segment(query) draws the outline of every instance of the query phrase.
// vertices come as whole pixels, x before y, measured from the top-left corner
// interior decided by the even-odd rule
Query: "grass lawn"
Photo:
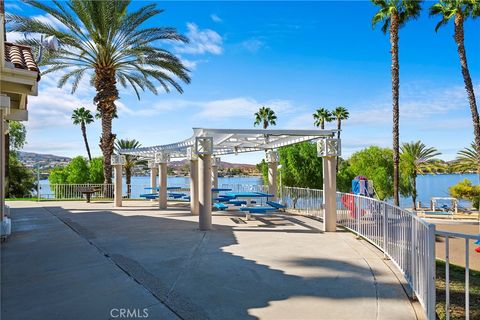
[[[465,319],[465,268],[450,263],[450,319]],[[439,319],[446,319],[445,312],[445,262],[443,261],[437,260],[436,265],[436,312]],[[480,272],[476,271],[470,270],[470,319],[480,319]]]

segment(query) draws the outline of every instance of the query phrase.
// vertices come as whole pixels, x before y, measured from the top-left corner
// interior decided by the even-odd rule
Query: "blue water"
[[[432,175],[421,175],[417,177],[418,201],[422,202],[422,205],[428,206],[432,197],[449,197],[448,188],[465,179],[471,180],[474,184],[478,184],[478,178],[476,174],[444,174]],[[247,185],[261,185],[263,182],[261,177],[219,177],[219,186],[240,184]],[[137,197],[141,193],[150,192],[143,189],[149,187],[150,179],[148,176],[134,176],[132,179],[132,197]],[[169,176],[167,182],[169,186],[189,187],[189,177],[177,177]],[[40,181],[42,188],[42,194],[46,194],[50,193],[47,179]],[[401,207],[412,207],[412,202],[411,198],[401,198]],[[467,201],[461,201],[461,206],[471,206]]]
[[[432,197],[448,197],[449,195],[448,188],[465,179],[469,179],[474,184],[479,184],[479,179],[477,174],[429,174],[427,175],[421,175],[417,177],[417,192],[418,194],[417,201],[421,201],[423,206],[428,206]],[[412,202],[411,198],[401,198],[401,207],[412,207]],[[470,206],[469,201],[460,201],[460,205],[465,206]]]

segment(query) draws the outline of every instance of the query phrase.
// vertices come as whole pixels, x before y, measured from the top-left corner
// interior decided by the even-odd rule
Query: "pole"
[[[4,221],[5,199],[5,162],[6,164],[5,157],[5,128],[4,111],[0,106],[0,182],[1,186],[0,187],[0,221]]]
[[[198,181],[199,205],[199,226],[202,231],[210,230],[212,226],[212,207],[211,203],[212,199],[211,186],[211,154],[204,154],[198,156],[198,167],[199,177]]]

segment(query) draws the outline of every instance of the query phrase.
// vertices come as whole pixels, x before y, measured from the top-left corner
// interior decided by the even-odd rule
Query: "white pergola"
[[[159,177],[159,209],[167,209],[167,165],[171,158],[187,158],[190,162],[190,201],[192,214],[199,215],[199,222],[200,230],[211,230],[212,194],[212,188],[218,188],[218,166],[220,159],[216,156],[259,151],[265,151],[268,165],[268,178],[269,194],[277,195],[276,174],[279,159],[277,148],[307,141],[317,140],[317,150],[318,156],[323,158],[324,194],[324,225],[325,231],[335,231],[336,227],[336,157],[340,155],[340,140],[335,138],[336,130],[305,130],[273,129],[269,130],[253,129],[223,129],[193,128],[194,134],[189,138],[176,143],[131,149],[124,149],[119,151],[120,155],[112,155],[112,164],[115,169],[115,206],[122,206],[122,166],[124,162],[123,155],[134,155],[149,160],[149,167],[151,171],[151,180],[152,188],[154,187],[158,171]]]

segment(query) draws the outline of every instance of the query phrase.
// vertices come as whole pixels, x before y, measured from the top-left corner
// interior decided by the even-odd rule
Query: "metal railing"
[[[411,294],[417,298],[426,312],[428,319],[435,319],[435,238],[435,226],[426,222],[412,213],[391,205],[385,202],[370,198],[351,194],[337,192],[337,223],[354,232],[380,249],[396,266],[403,274],[411,290]],[[321,216],[323,212],[323,194],[322,190],[282,187],[282,201],[289,210],[295,210],[308,215]]]
[[[445,239],[445,315],[447,320],[450,319],[450,239],[454,238],[463,240],[465,247],[465,319],[468,320],[470,319],[470,273],[470,248],[474,247],[474,243],[475,239],[480,241],[480,236],[469,235],[467,234],[443,231],[436,230],[436,235]]]
[[[319,216],[322,214],[323,190],[305,188],[287,187],[282,187],[281,190],[280,196],[283,202],[289,209],[303,212],[308,215]]]
[[[114,184],[41,184],[38,190],[37,195],[38,200],[42,200],[46,199],[53,200],[76,200],[83,199],[84,195],[81,190],[87,188],[94,188],[99,190],[92,194],[92,198],[105,198],[109,199],[113,198]],[[149,193],[153,191],[145,190],[149,185],[143,185],[132,184],[128,185],[124,184],[122,188],[124,198],[135,199],[143,199],[139,196],[144,193]]]

